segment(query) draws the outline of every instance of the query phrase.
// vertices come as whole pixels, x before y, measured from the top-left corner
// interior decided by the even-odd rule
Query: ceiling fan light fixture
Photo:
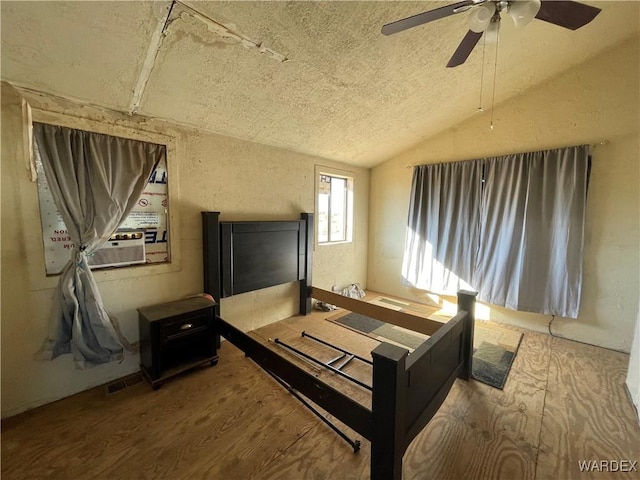
[[[471,13],[469,17],[469,26],[470,30],[476,33],[482,33],[487,29],[496,10],[496,7],[494,3],[489,1],[475,8]]]
[[[516,27],[521,27],[525,26],[533,20],[540,10],[541,4],[541,0],[514,0],[509,3],[508,13],[513,20]]]

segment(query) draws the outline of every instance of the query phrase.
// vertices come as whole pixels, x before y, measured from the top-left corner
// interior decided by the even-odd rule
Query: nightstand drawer
[[[208,320],[206,313],[201,313],[192,316],[184,317],[171,321],[163,322],[161,329],[161,341],[165,342],[170,341],[190,335],[198,333],[208,328],[207,320]]]

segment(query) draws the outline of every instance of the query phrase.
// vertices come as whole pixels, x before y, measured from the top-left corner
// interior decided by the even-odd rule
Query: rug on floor
[[[491,325],[487,325],[480,321],[476,321],[474,328],[474,349],[472,374],[475,379],[498,389],[503,389],[520,344],[523,334],[512,330]],[[392,343],[406,348],[411,352],[426,340],[428,336],[400,327],[395,326],[357,313],[335,315],[326,319],[337,324],[359,332],[377,340]]]

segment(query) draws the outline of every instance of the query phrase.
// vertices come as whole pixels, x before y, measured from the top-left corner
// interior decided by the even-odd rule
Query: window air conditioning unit
[[[92,255],[88,257],[88,263],[91,269],[142,264],[146,263],[145,250],[145,234],[144,230],[117,230],[103,246]]]

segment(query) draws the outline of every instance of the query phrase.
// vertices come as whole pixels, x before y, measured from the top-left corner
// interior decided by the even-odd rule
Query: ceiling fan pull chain
[[[496,90],[496,85],[497,71],[498,59],[499,36],[496,31],[496,40],[495,57],[494,70],[493,89],[491,105],[491,110],[490,129],[493,130],[494,128],[493,120],[494,118],[495,94]],[[500,24],[499,17],[498,18],[496,27],[499,31]]]
[[[484,80],[485,60],[486,40],[486,36],[483,35],[483,39],[482,60],[481,71],[480,90],[479,107],[477,108],[477,112],[484,112],[483,103],[483,86]]]

